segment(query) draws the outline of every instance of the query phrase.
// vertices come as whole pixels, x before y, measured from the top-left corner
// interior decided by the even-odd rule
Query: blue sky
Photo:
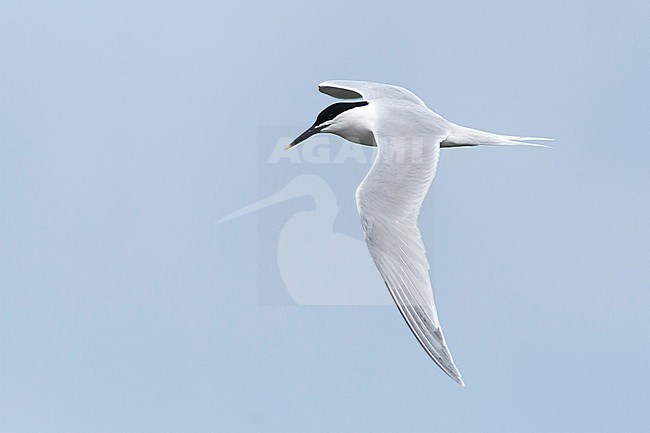
[[[596,4],[592,2],[380,2],[1,2],[0,13],[0,432],[586,432],[646,432],[650,428],[649,269],[650,102],[650,5],[641,1]],[[406,86],[423,98],[431,108],[456,123],[495,132],[556,137],[554,149],[504,148],[443,150],[436,181],[422,211],[421,228],[430,253],[437,304],[448,342],[468,387],[462,389],[432,365],[392,306],[314,306],[260,302],[260,293],[282,292],[281,280],[263,277],[275,267],[275,251],[260,249],[260,239],[273,239],[292,214],[314,205],[304,197],[218,225],[218,219],[269,194],[297,175],[317,175],[326,180],[339,199],[334,231],[361,240],[352,194],[370,164],[263,164],[264,154],[284,135],[299,135],[331,100],[315,90],[318,82],[337,78],[382,81]],[[346,273],[334,271],[346,285]],[[332,139],[333,150],[344,145]]]

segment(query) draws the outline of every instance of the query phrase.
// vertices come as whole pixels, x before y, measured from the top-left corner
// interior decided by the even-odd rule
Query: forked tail
[[[486,132],[457,125],[452,123],[451,126],[451,135],[440,143],[441,148],[474,146],[485,145],[493,145],[497,146],[504,145],[521,145],[543,147],[550,147],[546,145],[534,143],[530,143],[527,141],[551,141],[554,139],[546,138],[517,136],[503,135]]]

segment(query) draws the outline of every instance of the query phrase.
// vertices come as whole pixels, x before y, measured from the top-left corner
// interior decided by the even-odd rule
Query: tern
[[[429,273],[429,265],[418,224],[420,209],[435,175],[441,148],[487,145],[513,145],[546,146],[527,142],[550,139],[495,134],[465,127],[452,123],[433,111],[416,95],[403,87],[373,82],[340,80],[331,80],[319,84],[319,91],[339,99],[358,99],[358,101],[333,103],[321,112],[312,126],[285,147],[289,149],[317,133],[331,133],[357,144],[376,147],[378,151],[372,166],[356,191],[356,203],[369,252],[390,294],[410,329],[430,358],[449,376],[460,385],[465,386],[445,340],[437,313]]]

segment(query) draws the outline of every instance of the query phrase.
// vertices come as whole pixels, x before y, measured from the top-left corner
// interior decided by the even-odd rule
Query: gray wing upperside
[[[338,80],[331,80],[319,83],[319,89],[321,92],[340,99],[355,99],[360,98],[370,101],[380,99],[388,99],[399,100],[425,106],[424,102],[412,92],[402,87],[386,84],[362,81]]]

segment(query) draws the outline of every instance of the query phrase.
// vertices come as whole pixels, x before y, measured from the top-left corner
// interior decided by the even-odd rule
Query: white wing
[[[436,172],[440,149],[440,143],[449,133],[442,128],[421,126],[431,124],[418,109],[409,120],[405,120],[403,113],[395,113],[391,116],[381,116],[383,127],[374,133],[379,152],[371,169],[357,190],[357,204],[370,253],[404,319],[426,352],[440,368],[459,384],[464,385],[445,341],[436,311],[430,279],[428,274],[429,266],[417,222],[421,206]]]
[[[419,105],[426,106],[422,100],[410,91],[404,88],[397,86],[372,82],[340,80],[331,80],[319,84],[319,89],[321,92],[340,99],[351,99],[362,98],[369,101],[382,99],[386,99],[406,101]]]

